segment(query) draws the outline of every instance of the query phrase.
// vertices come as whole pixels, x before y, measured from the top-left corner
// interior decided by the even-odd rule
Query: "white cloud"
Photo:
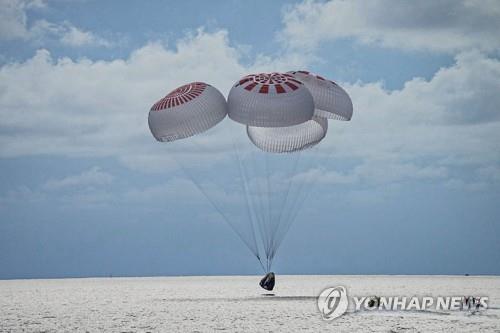
[[[500,166],[496,165],[489,165],[479,168],[477,171],[477,175],[486,182],[500,182]]]
[[[0,207],[16,203],[36,203],[57,202],[59,207],[101,208],[116,204],[125,205],[141,205],[145,204],[152,207],[151,203],[155,203],[163,209],[165,201],[174,200],[181,202],[186,202],[190,205],[201,203],[205,205],[209,204],[193,183],[185,178],[171,178],[166,182],[139,187],[131,186],[125,189],[119,189],[109,186],[115,179],[111,174],[101,171],[97,166],[79,174],[59,179],[52,179],[38,186],[21,186],[0,194]],[[220,195],[221,191],[216,189],[211,192],[212,195]],[[217,200],[234,200],[234,198],[221,197]]]
[[[59,24],[52,23],[45,20],[37,20],[30,29],[30,34],[32,39],[42,42],[50,38],[56,39],[65,45],[74,47],[95,46],[111,47],[113,44],[89,31],[82,30],[76,27],[69,22],[65,21]]]
[[[468,191],[481,191],[486,189],[491,184],[489,184],[485,182],[477,181],[468,182],[461,179],[451,178],[453,179],[448,180],[445,184],[446,187],[453,190]]]
[[[230,45],[226,31],[206,32],[199,30],[168,48],[158,43],[151,43],[133,52],[128,58],[109,61],[73,60],[66,58],[54,60],[46,50],[41,50],[32,58],[24,62],[4,65],[0,70],[0,156],[7,157],[38,155],[81,156],[110,156],[118,159],[130,167],[143,170],[163,170],[171,166],[167,146],[153,141],[147,123],[147,113],[150,106],[171,89],[190,81],[205,81],[217,87],[225,94],[236,80],[246,73],[267,70],[286,70],[307,65],[307,59],[296,53],[287,58],[260,57],[253,65],[241,64],[241,51]],[[439,70],[429,81],[418,77],[408,81],[401,90],[386,90],[381,83],[364,83],[344,84],[353,99],[355,113],[352,122],[330,122],[330,129],[322,149],[331,153],[334,159],[354,163],[353,171],[344,173],[336,172],[328,175],[332,182],[341,183],[357,182],[376,183],[435,177],[446,178],[450,168],[466,165],[476,168],[500,163],[498,154],[492,154],[500,140],[500,61],[478,52],[465,52],[458,55],[454,65]],[[212,147],[225,147],[232,142],[225,137],[213,138]]]
[[[331,152],[332,165],[348,161],[354,165],[351,170],[342,173],[338,171],[326,173],[324,177],[333,184],[354,183],[373,184],[432,177],[443,180],[449,177],[458,177],[463,168],[470,168],[468,173],[473,173],[475,168],[481,168],[481,175],[489,175],[492,179],[496,175],[495,171],[500,165],[500,155],[496,153],[500,139],[500,61],[476,52],[467,52],[457,56],[455,65],[441,69],[429,80],[416,78],[407,82],[402,89],[390,91],[385,89],[381,83],[358,83],[345,85],[353,100],[355,113],[351,122],[330,122],[329,134],[325,140],[323,151]],[[464,186],[468,189],[488,188],[476,185]]]
[[[288,8],[284,15],[285,27],[280,36],[290,47],[313,49],[325,40],[353,38],[362,43],[375,44],[393,48],[415,50],[428,50],[442,52],[454,52],[473,49],[491,51],[500,49],[500,40],[497,35],[500,30],[500,3],[496,1],[461,0],[431,1],[411,1],[383,0],[367,1],[357,0],[347,1],[335,0],[326,2],[306,1]]]
[[[41,1],[16,0],[0,0],[0,40],[27,39],[30,37],[30,33],[27,27],[27,18],[26,11],[33,8],[40,8],[46,5]]]
[[[66,205],[72,207],[77,206],[86,208],[103,207],[108,207],[115,204],[126,205],[140,205],[147,204],[148,207],[157,207],[156,205],[163,207],[165,202],[171,200],[178,200],[181,202],[187,202],[194,203],[193,198],[201,198],[198,202],[203,202],[201,195],[194,185],[189,180],[173,178],[166,182],[160,183],[153,185],[149,185],[142,187],[137,187],[131,186],[124,190],[119,190],[115,188],[99,187],[94,186],[86,188],[82,190],[77,188],[70,188],[62,195],[59,191],[56,195],[52,195],[51,190],[45,186],[31,192],[42,194],[46,201],[51,200],[59,201],[62,205]]]
[[[98,167],[94,167],[92,168],[81,173],[82,174],[68,176],[60,179],[52,179],[47,181],[43,186],[44,189],[49,190],[55,190],[66,189],[75,187],[79,187],[98,186],[110,184],[113,180],[113,176],[110,174],[103,171]]]
[[[31,189],[30,187],[24,186],[20,186],[15,189],[8,191],[0,196],[0,209],[3,205],[7,206],[13,203],[23,203],[23,204],[39,202],[46,200],[47,198],[46,194],[40,191]]]
[[[4,157],[45,154],[77,156],[115,156],[135,167],[164,169],[162,162],[169,160],[164,151],[165,146],[153,141],[147,123],[148,110],[153,103],[172,89],[187,82],[202,81],[210,83],[226,94],[234,82],[248,72],[270,69],[288,70],[280,61],[261,62],[257,65],[245,66],[240,63],[240,51],[230,45],[225,30],[209,33],[200,30],[178,42],[172,50],[158,43],[151,43],[133,52],[128,59],[118,59],[111,61],[93,61],[86,59],[75,61],[68,58],[53,60],[47,50],[39,50],[34,57],[24,62],[4,65],[0,70],[0,155]]]
[[[488,58],[480,53],[469,53],[458,55],[453,66],[439,70],[430,80],[416,78],[406,83],[401,90],[388,91],[379,83],[358,83],[345,86],[353,99],[355,113],[350,123],[331,122],[331,132],[338,134],[328,136],[327,141],[339,156],[377,160],[410,161],[416,159],[427,159],[444,164],[473,163],[499,163],[499,156],[492,153],[500,139],[500,95],[496,92],[500,91],[500,61]]]
[[[0,40],[12,40],[19,39],[36,41],[40,43],[50,39],[55,39],[65,45],[74,47],[93,46],[111,47],[112,43],[100,37],[89,31],[86,31],[76,27],[67,21],[60,23],[54,23],[42,19],[29,23],[27,11],[37,8],[42,8],[46,6],[45,2],[38,0],[0,0]]]
[[[312,169],[296,176],[298,180],[304,180],[328,186],[332,184],[360,184],[373,185],[395,183],[404,181],[423,180],[429,179],[434,180],[445,179],[448,175],[448,171],[446,167],[440,166],[423,166],[410,163],[399,163],[395,162],[366,160],[361,164],[356,166],[351,170],[346,172],[342,172],[334,170]]]
[[[92,32],[86,31],[81,30],[74,26],[68,25],[66,31],[62,34],[61,41],[64,44],[77,47],[91,45],[99,45],[108,47],[111,46],[111,43],[99,37],[95,36]]]

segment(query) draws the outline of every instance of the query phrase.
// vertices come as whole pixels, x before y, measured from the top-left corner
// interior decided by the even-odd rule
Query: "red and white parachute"
[[[233,151],[227,153],[237,162],[233,166],[223,165],[202,170],[203,162],[195,163],[197,170],[190,170],[177,154],[176,159],[189,177],[259,260],[265,271],[270,271],[275,254],[290,226],[296,217],[312,184],[308,176],[310,169],[300,170],[305,165],[310,168],[312,159],[307,153],[324,139],[328,130],[328,119],[350,120],[353,112],[352,102],[346,91],[335,82],[306,71],[292,71],[285,73],[263,73],[246,75],[235,83],[229,91],[227,102],[221,92],[211,85],[201,82],[190,83],[173,90],[150,108],[148,121],[151,132],[157,141],[169,142],[169,145],[182,144],[177,151],[187,152],[192,136],[207,135],[215,130],[230,126],[231,130],[227,132],[245,140],[239,146],[231,139]],[[207,154],[211,147],[206,144],[200,151]],[[227,114],[229,119],[223,121]]]
[[[227,111],[227,104],[223,95],[215,88],[205,83],[199,82],[194,82],[182,86],[174,90],[154,104],[150,109],[148,121],[150,129],[153,135],[158,141],[165,142],[187,138],[202,133],[216,125],[225,118]]]

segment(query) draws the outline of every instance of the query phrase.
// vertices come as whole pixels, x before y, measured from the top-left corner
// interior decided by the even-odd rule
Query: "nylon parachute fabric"
[[[313,146],[321,141],[326,135],[328,127],[328,123],[325,118],[313,117],[313,119],[297,125],[285,127],[261,127],[247,126],[247,134],[252,143],[264,151],[272,153],[289,153],[305,149]]]
[[[302,123],[311,119],[314,112],[314,102],[311,94],[305,86],[290,74],[272,73],[262,73],[260,74],[252,74],[244,77],[234,84],[229,93],[228,100],[228,111],[229,117],[233,120],[248,126],[269,127],[279,127],[296,125]]]
[[[331,119],[342,120],[346,121],[352,119],[353,109],[352,101],[346,91],[336,83],[321,76],[305,71],[292,71],[287,73],[292,75],[303,83],[312,94],[315,106],[315,110],[314,112],[316,116]]]
[[[216,125],[225,118],[227,111],[226,101],[223,95],[215,88],[203,82],[194,82],[182,86],[172,91],[153,105],[150,110],[148,120],[149,126],[153,135],[158,141],[165,142],[186,138],[203,132],[211,128]]]

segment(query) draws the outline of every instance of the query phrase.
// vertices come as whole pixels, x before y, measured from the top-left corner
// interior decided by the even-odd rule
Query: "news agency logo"
[[[328,288],[322,291],[317,300],[317,305],[323,319],[329,321],[339,317],[345,314],[350,304],[354,305],[353,312],[362,311],[434,311],[438,312],[447,311],[466,311],[474,313],[488,309],[488,297],[483,296],[479,297],[469,296],[441,296],[435,297],[425,296],[421,297],[417,296],[408,297],[404,296],[371,296],[353,297],[350,301],[345,286],[337,286]]]
[[[346,288],[342,286],[338,286],[325,289],[319,296],[317,301],[318,307],[321,313],[324,320],[332,320],[343,315],[347,311],[348,305],[348,300]]]

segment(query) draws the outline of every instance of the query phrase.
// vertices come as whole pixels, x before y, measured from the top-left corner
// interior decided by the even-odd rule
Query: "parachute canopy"
[[[285,127],[261,127],[247,126],[247,134],[252,143],[264,151],[274,153],[294,152],[308,148],[320,142],[325,137],[328,127],[328,123],[325,118],[313,117],[313,119],[297,125]]]
[[[231,119],[235,121],[249,126],[268,127],[280,127],[296,125],[307,121],[312,118],[314,111],[314,102],[311,94],[305,86],[299,81],[289,74],[273,73],[268,74],[267,73],[247,75],[234,84],[229,93],[228,100],[228,114]]]
[[[224,96],[215,88],[203,82],[193,82],[182,86],[172,91],[153,105],[150,110],[148,120],[150,129],[154,137],[159,141],[164,142],[173,141],[186,138],[206,131],[216,125],[225,118],[227,111],[227,105]]]
[[[331,119],[344,120],[350,120],[353,113],[353,106],[350,98],[343,88],[342,88],[334,82],[326,79],[321,76],[305,71],[292,71],[287,73],[294,75],[293,76],[297,79],[304,83],[304,84],[311,93],[313,97],[315,106],[315,116]]]

